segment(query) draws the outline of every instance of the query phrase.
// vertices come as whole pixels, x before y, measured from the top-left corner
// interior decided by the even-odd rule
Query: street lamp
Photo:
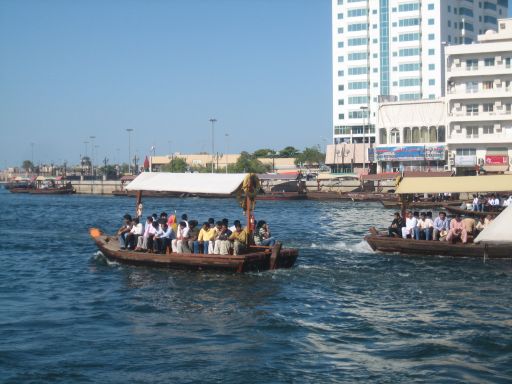
[[[229,134],[227,133],[225,133],[226,141],[226,167],[225,172],[228,173],[228,161],[229,145]]]
[[[214,158],[215,154],[214,149],[214,124],[218,121],[214,118],[210,118],[209,120],[211,123],[211,136],[212,154],[212,166],[211,173],[215,172],[214,171]]]
[[[95,136],[91,136],[89,137],[91,140],[91,165],[92,175],[94,179],[94,158],[95,148],[94,141],[96,137]]]
[[[363,170],[366,170],[366,133],[365,135],[366,130],[365,117],[366,117],[368,125],[369,124],[368,107],[369,106],[361,106],[360,109],[362,110],[363,118]]]
[[[128,155],[129,159],[128,163],[129,167],[129,174],[133,173],[132,172],[131,167],[131,132],[133,132],[133,129],[131,128],[127,128],[126,130],[128,133]]]
[[[150,148],[151,153],[152,151],[152,156],[150,156],[150,172],[152,172],[153,166],[153,162],[155,155],[156,146],[154,145],[153,144]]]
[[[34,142],[32,142],[30,143],[31,147],[31,160],[32,166],[33,168],[34,160]]]

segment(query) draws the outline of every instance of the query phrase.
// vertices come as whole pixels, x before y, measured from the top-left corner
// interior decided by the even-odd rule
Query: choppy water
[[[97,252],[86,231],[92,225],[112,232],[119,226],[123,213],[133,211],[134,199],[96,196],[17,196],[0,189],[1,222],[0,275],[0,382],[11,383],[134,383],[181,382],[263,383],[404,382],[478,382],[512,382],[512,266],[510,262],[432,258],[407,259],[397,256],[372,253],[360,239],[372,224],[388,225],[392,211],[385,211],[377,204],[314,202],[259,202],[256,219],[268,219],[274,234],[288,245],[301,248],[297,266],[290,270],[243,275],[151,269],[108,264]],[[235,200],[179,199],[146,199],[145,213],[176,210],[198,220],[214,217],[243,218]]]

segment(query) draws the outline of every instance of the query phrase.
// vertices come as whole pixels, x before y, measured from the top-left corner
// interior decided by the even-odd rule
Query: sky
[[[331,0],[0,0],[0,168],[19,165],[28,158],[36,163],[77,164],[83,154],[91,155],[93,145],[95,164],[107,158],[109,163],[128,162],[129,140],[127,129],[131,129],[131,153],[144,158],[154,145],[156,154],[211,152],[211,118],[215,118],[215,151],[221,153],[268,148],[279,150],[290,144],[300,149],[316,145],[323,147],[332,140]]]
[[[322,145],[331,140],[331,0],[325,0],[33,0],[0,0],[0,167],[21,165],[23,160],[33,158],[35,163],[76,164],[87,149],[90,156],[94,140],[96,162],[108,158],[109,162],[127,162],[129,141],[127,129],[133,129],[130,151],[144,157],[154,144],[156,155],[172,152],[190,153],[211,150],[211,117],[215,118],[215,151],[221,153],[264,148],[280,149],[290,145],[302,149],[307,146]]]

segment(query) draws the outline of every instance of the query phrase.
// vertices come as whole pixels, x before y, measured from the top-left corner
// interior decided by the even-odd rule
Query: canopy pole
[[[252,234],[251,225],[251,213],[252,203],[250,197],[251,192],[252,194],[252,189],[253,187],[251,181],[251,177],[249,177],[247,189],[246,194],[246,208],[247,228],[250,236],[251,232]]]
[[[137,192],[136,199],[135,212],[135,216],[140,218],[141,216],[142,218],[142,191],[140,190],[138,191]]]

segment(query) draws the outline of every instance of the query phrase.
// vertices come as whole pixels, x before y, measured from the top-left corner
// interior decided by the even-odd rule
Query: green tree
[[[316,147],[308,147],[301,153],[296,156],[295,162],[296,166],[301,164],[307,166],[319,165],[325,162],[325,153],[323,153]]]
[[[263,148],[265,149],[260,149],[256,150],[253,154],[254,157],[260,158],[264,158],[273,157],[271,156],[275,155],[275,151],[271,149]]]
[[[106,176],[108,179],[115,178],[117,175],[117,170],[115,165],[108,165],[104,166],[99,169],[101,174]]]
[[[286,147],[280,151],[279,150],[280,157],[288,158],[291,157],[296,157],[300,152],[299,150],[292,146],[288,146]]]
[[[22,168],[27,172],[28,172],[34,169],[34,165],[33,165],[32,161],[28,160],[24,160],[22,164]]]
[[[179,173],[185,172],[188,170],[188,166],[185,159],[183,158],[175,157],[167,164],[163,166],[162,167],[162,171],[166,172],[170,172]]]
[[[264,173],[270,170],[270,165],[265,165],[254,156],[247,152],[243,151],[240,155],[236,163],[229,165],[228,170],[231,173]]]

